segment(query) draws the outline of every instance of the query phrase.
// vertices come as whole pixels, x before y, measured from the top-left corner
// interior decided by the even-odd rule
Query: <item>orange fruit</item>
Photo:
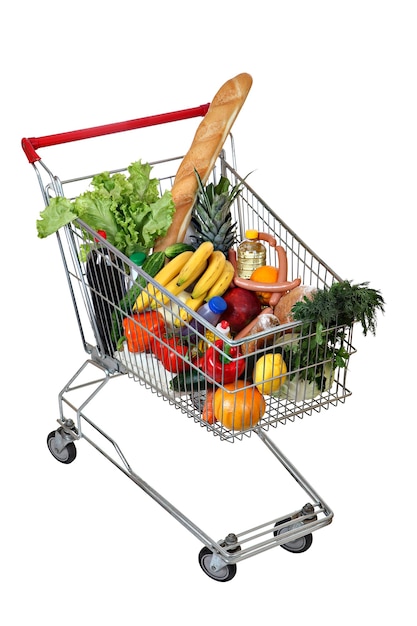
[[[264,265],[254,270],[250,278],[250,280],[257,282],[266,283],[270,283],[272,284],[277,283],[279,271],[277,267],[272,266],[268,265]],[[263,291],[256,291],[257,296],[263,305],[267,305],[271,296],[271,292]]]
[[[247,387],[243,379],[236,382],[225,384],[224,388],[218,388],[215,393],[214,398],[214,412],[216,419],[222,423],[227,429],[241,431],[246,430],[256,425],[264,414],[266,409],[266,403],[263,396],[256,387]]]

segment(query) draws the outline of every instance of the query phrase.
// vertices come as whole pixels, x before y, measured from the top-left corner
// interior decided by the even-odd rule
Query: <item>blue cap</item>
[[[219,296],[214,296],[208,301],[209,307],[214,313],[222,314],[227,308],[227,303],[223,297]]]

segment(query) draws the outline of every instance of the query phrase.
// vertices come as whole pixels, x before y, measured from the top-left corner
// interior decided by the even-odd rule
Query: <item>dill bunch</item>
[[[356,322],[360,322],[364,336],[370,332],[375,336],[378,312],[385,313],[385,303],[380,291],[370,288],[368,283],[353,284],[348,280],[333,283],[329,289],[318,290],[310,301],[307,297],[295,304],[292,309],[294,320],[318,323],[325,327],[343,325],[350,325]]]
[[[380,291],[368,287],[369,283],[352,284],[351,281],[334,282],[329,289],[317,290],[311,299],[306,298],[294,304],[292,311],[294,320],[302,323],[298,342],[292,342],[285,346],[284,350],[295,373],[291,376],[314,383],[321,390],[325,389],[328,367],[332,371],[339,367],[346,368],[349,358],[348,342],[349,328],[356,322],[360,322],[365,337],[369,332],[375,335],[377,322],[377,313],[385,313],[385,303]]]

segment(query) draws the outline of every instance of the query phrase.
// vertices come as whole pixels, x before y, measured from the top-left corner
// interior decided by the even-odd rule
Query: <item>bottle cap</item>
[[[146,258],[146,254],[142,252],[134,252],[129,258],[130,260],[138,266],[141,266],[144,262]]]
[[[218,313],[220,314],[224,312],[227,308],[227,302],[220,296],[214,296],[208,301],[209,307],[214,313]]]
[[[216,329],[220,331],[228,331],[230,328],[229,322],[226,320],[222,320],[216,325]]]
[[[257,230],[248,229],[245,234],[247,239],[257,239],[259,234]]]
[[[107,235],[105,231],[103,230],[97,230],[97,234],[101,236],[103,239],[107,239]],[[98,243],[99,241],[96,237],[94,241]]]

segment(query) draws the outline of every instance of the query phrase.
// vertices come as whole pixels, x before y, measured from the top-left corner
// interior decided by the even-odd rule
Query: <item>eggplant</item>
[[[125,273],[122,261],[102,247],[90,250],[86,265],[86,274],[94,312],[95,324],[98,334],[96,338],[99,347],[103,349],[105,354],[112,356],[116,349],[116,342],[114,336],[112,339],[112,316],[118,316],[117,306],[126,294]]]

